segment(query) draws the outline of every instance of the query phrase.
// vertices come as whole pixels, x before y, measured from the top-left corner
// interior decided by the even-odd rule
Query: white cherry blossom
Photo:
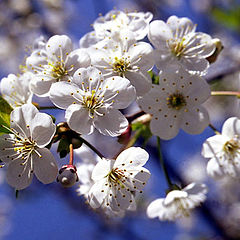
[[[151,69],[154,65],[153,50],[150,44],[143,42],[136,42],[133,33],[128,31],[121,31],[121,33],[115,33],[111,35],[108,40],[105,41],[104,47],[89,48],[89,53],[91,57],[91,61],[92,65],[96,67],[103,72],[103,76],[110,77],[115,76],[119,76],[127,78],[136,89],[137,95],[142,95],[149,91],[151,87],[151,79],[147,71]]]
[[[0,151],[1,159],[7,166],[7,174],[6,178],[9,185],[19,190],[23,189],[30,185],[34,173],[40,182],[47,184],[53,182],[56,178],[58,172],[58,168],[55,160],[51,152],[45,147],[49,144],[55,132],[55,127],[50,116],[44,113],[39,113],[36,107],[31,104],[26,104],[16,108],[11,113],[10,117],[11,121],[11,128],[9,129],[11,133],[0,136]]]
[[[31,82],[31,89],[36,95],[41,96],[47,96],[49,92],[51,85],[56,82],[61,81],[72,81],[72,76],[77,69],[81,67],[88,67],[90,64],[90,58],[85,50],[79,49],[73,50],[71,39],[65,35],[54,35],[48,40],[46,44],[38,49],[34,50],[30,56],[26,60],[27,67],[35,74],[34,78]]]
[[[135,89],[127,79],[117,76],[104,79],[101,72],[97,69],[93,67],[81,68],[76,71],[74,75],[71,83],[67,82],[59,82],[52,85],[50,92],[50,99],[58,108],[66,109],[66,113],[65,117],[70,128],[79,133],[84,134],[91,134],[95,127],[101,134],[112,136],[118,136],[128,128],[128,122],[124,115],[117,109],[125,109],[136,97]]]
[[[96,155],[87,148],[88,147],[82,146],[74,151],[75,155],[75,156],[80,157],[82,161],[76,164],[78,177],[79,177],[79,181],[80,183],[76,191],[79,196],[84,195],[85,199],[86,197],[86,201],[89,205],[88,199],[88,195],[91,188],[94,184],[94,180],[91,178],[93,170],[97,163],[102,160]],[[107,207],[105,203],[102,203],[101,209],[103,213],[109,217],[122,217],[125,215],[125,211],[121,210],[122,211],[113,211],[108,205]],[[127,210],[135,210],[137,206],[133,206],[133,203],[131,208]]]
[[[164,70],[168,69],[170,70],[179,69],[179,67],[182,67],[189,71],[193,73],[205,74],[209,64],[206,58],[213,54],[215,50],[215,46],[214,42],[211,37],[207,34],[199,32],[195,32],[196,26],[192,23],[190,19],[186,18],[179,18],[175,16],[170,16],[166,23],[160,20],[156,20],[150,23],[148,36],[150,41],[154,46],[157,49],[155,53],[156,65],[159,70]]]
[[[193,134],[199,134],[209,125],[209,117],[205,108],[200,105],[210,97],[210,88],[206,81],[197,75],[192,75],[182,69],[180,69],[177,73],[173,72],[162,72],[159,76],[159,85],[153,84],[151,90],[147,94],[140,98],[138,102],[143,111],[152,115],[152,119],[150,123],[150,128],[153,134],[167,140],[175,137],[178,133],[180,128],[181,128],[188,133]]]
[[[12,107],[13,108],[20,106],[27,103],[31,103],[32,101],[32,97],[33,95],[31,91],[30,92],[29,84],[33,76],[33,74],[29,72],[26,72],[20,75],[9,74],[8,77],[6,77],[1,80],[0,87],[2,96]]]
[[[204,142],[202,150],[202,155],[206,158],[210,158],[210,159],[207,165],[207,174],[216,179],[221,178],[228,175],[234,177],[239,177],[240,171],[240,120],[236,117],[232,117],[227,119],[223,125],[222,129],[222,133],[214,136],[210,137]]]
[[[101,16],[94,21],[93,25],[94,31],[90,32],[83,36],[80,40],[80,48],[86,48],[90,47],[94,45],[98,46],[99,42],[102,42],[114,32],[121,32],[125,30],[133,32],[134,36],[136,40],[141,40],[147,35],[149,27],[149,23],[152,19],[153,15],[149,12],[143,13],[145,12],[137,12],[125,13],[121,11],[117,10],[112,10],[105,15],[106,16]]]
[[[169,192],[165,198],[161,198],[157,199],[150,203],[147,209],[147,217],[152,218],[158,217],[162,221],[173,221],[181,217],[186,217],[190,215],[190,210],[198,206],[203,202],[204,202],[206,198],[207,188],[205,184],[192,183],[187,186],[181,190],[173,190]]]
[[[135,196],[137,192],[141,193],[143,188],[148,180],[150,176],[150,172],[146,168],[142,167],[147,161],[149,156],[146,151],[138,147],[132,147],[126,150],[125,150],[118,156],[116,160],[103,159],[99,161],[93,170],[92,174],[92,178],[95,182],[90,190],[89,195],[89,203],[92,208],[106,207],[110,207],[113,211],[117,212],[125,210],[130,208],[135,207]]]

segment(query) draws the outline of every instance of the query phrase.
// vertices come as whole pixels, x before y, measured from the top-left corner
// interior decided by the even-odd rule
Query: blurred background
[[[146,216],[146,207],[154,199],[165,196],[167,185],[157,157],[155,136],[151,138],[145,148],[150,154],[150,159],[146,166],[152,174],[143,194],[138,200],[138,208],[136,212],[128,212],[124,218],[109,219],[97,212],[92,211],[85,203],[84,198],[76,195],[77,186],[70,189],[64,189],[56,183],[46,186],[34,180],[30,187],[20,192],[17,199],[13,189],[7,185],[4,179],[4,168],[0,172],[0,239],[13,240],[38,240],[42,239],[75,240],[111,239],[116,240],[130,239],[135,240],[217,240],[240,239],[240,194],[239,181],[226,178],[217,182],[209,178],[206,174],[206,168],[207,160],[201,157],[201,148],[204,141],[215,133],[210,129],[206,129],[201,135],[195,136],[189,135],[182,132],[172,140],[162,142],[162,151],[172,178],[178,183],[186,185],[193,181],[206,183],[209,189],[208,198],[201,208],[194,210],[191,216],[173,223],[161,222],[157,219],[150,220]],[[197,31],[207,32],[213,37],[217,37],[221,39],[224,49],[216,62],[212,64],[206,77],[213,90],[232,90],[239,91],[240,51],[240,1],[232,0],[117,0],[0,0],[0,79],[11,73],[17,74],[19,70],[19,65],[24,64],[24,58],[30,54],[33,41],[42,34],[46,39],[55,34],[65,34],[70,36],[77,47],[80,38],[86,33],[92,30],[91,25],[101,12],[103,15],[114,8],[121,10],[152,12],[155,19],[165,20],[172,15],[189,18],[198,25]],[[233,97],[216,97],[210,98],[206,104],[212,124],[221,130],[222,124],[228,117],[235,116],[239,117],[239,101]],[[107,156],[112,157],[119,150],[120,144],[115,139],[94,135],[88,139]],[[45,110],[57,118],[57,122],[64,121],[64,110]],[[67,163],[67,158],[61,159],[56,155],[60,167]],[[136,146],[142,146],[141,138]],[[57,146],[53,145],[53,152]]]

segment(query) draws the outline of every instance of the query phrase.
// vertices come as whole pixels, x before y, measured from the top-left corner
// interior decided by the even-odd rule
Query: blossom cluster
[[[2,96],[12,107],[10,127],[4,126],[10,133],[0,136],[0,148],[1,160],[8,166],[7,175],[7,182],[18,190],[26,188],[31,182],[34,173],[41,182],[47,184],[52,182],[57,178],[58,165],[49,149],[56,134],[56,127],[49,115],[40,112],[33,104],[33,95],[40,97],[48,97],[57,108],[65,110],[65,118],[69,129],[80,136],[92,134],[96,129],[100,134],[112,137],[120,136],[128,131],[129,123],[123,111],[135,101],[144,113],[150,114],[150,127],[151,133],[165,140],[173,139],[181,129],[191,134],[200,134],[209,124],[209,116],[207,111],[202,105],[211,95],[210,87],[204,78],[209,67],[208,57],[212,56],[216,49],[215,40],[207,34],[196,31],[196,27],[189,18],[172,16],[166,22],[159,20],[152,21],[153,15],[149,12],[130,13],[114,10],[97,19],[93,24],[94,31],[88,33],[79,40],[79,48],[74,49],[72,41],[67,35],[55,35],[47,39],[40,38],[35,41],[32,53],[26,59],[26,66],[23,73],[17,75],[11,74],[2,79],[0,87]],[[121,152],[115,159],[88,157],[76,168],[65,166],[60,172],[59,181],[67,183],[69,174],[74,173],[73,181],[80,181],[79,195],[84,195],[91,208],[100,208],[110,215],[123,216],[126,210],[136,210],[136,197],[141,193],[150,176],[150,172],[144,167],[149,157],[147,152],[139,147],[131,147]],[[223,133],[207,140],[203,147],[203,156],[212,158],[208,165],[209,175],[237,174],[239,141],[237,128],[229,134],[229,124],[239,125],[239,120],[233,119],[224,125]],[[205,200],[207,189],[204,184],[193,183],[182,189],[170,189],[165,199],[157,199],[148,206],[147,215],[151,218],[158,216],[162,220],[173,220],[184,215],[188,215],[190,210]],[[155,78],[151,78],[151,74],[156,69]],[[71,166],[73,158],[71,154]]]

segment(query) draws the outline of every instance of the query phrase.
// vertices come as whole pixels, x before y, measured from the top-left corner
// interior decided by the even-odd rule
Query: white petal
[[[132,181],[134,186],[134,189],[140,191],[144,188],[147,182],[151,175],[149,171],[145,168],[142,167],[140,168],[136,170],[135,169],[135,173],[133,172],[131,173],[133,173],[132,177]],[[131,171],[130,169],[129,171]]]
[[[109,60],[112,56],[111,57],[112,53],[111,49],[109,50],[104,49],[100,48],[92,47],[88,49],[88,52],[91,58],[91,62],[93,66],[95,66],[105,74],[109,72],[105,70],[105,68],[109,69],[112,68],[110,64],[109,65]]]
[[[11,162],[8,167],[6,178],[8,184],[15,188],[15,189],[20,190],[25,188],[29,186],[32,181],[33,175],[31,172],[30,160],[27,161],[26,165],[22,165],[21,162],[23,161],[19,161],[18,160]],[[25,168],[25,172],[24,170]]]
[[[205,74],[205,72],[208,68],[209,67],[209,63],[206,59],[202,58],[195,57],[191,58],[186,58],[182,57],[180,60],[181,65],[188,71],[192,71],[190,72],[199,74],[199,72]]]
[[[90,134],[93,132],[94,128],[92,124],[92,120],[89,116],[89,113],[87,109],[82,107],[82,106],[75,104],[71,104],[66,110],[65,117],[68,124],[70,128],[79,133],[84,134]]]
[[[127,128],[128,126],[128,122],[124,115],[119,111],[115,109],[111,108],[110,108],[108,109],[107,109],[103,116],[99,116],[94,119],[94,125],[99,132],[105,135],[111,136],[114,137],[119,135],[124,132]]]
[[[11,113],[10,115],[11,123],[11,127],[13,128],[23,136],[27,137],[27,138],[31,136],[29,128],[33,119],[38,112],[37,108],[34,105],[30,104],[25,104],[20,107],[15,108]]]
[[[159,49],[163,48],[167,48],[166,41],[169,39],[173,38],[172,32],[171,30],[165,22],[158,20],[154,20],[156,21],[152,21],[149,26],[149,32],[148,37],[150,41],[155,47],[155,48]]]
[[[1,136],[0,137],[0,157],[1,161],[5,162],[6,163],[10,162],[12,159],[12,157],[11,156],[16,154],[17,153],[13,148],[13,142],[11,140],[9,141],[6,139],[15,139],[15,136],[11,134],[5,134]]]
[[[93,32],[90,32],[86,34],[81,38],[79,42],[80,48],[88,48],[96,44],[97,43],[101,40],[103,39],[97,35],[95,31],[91,31]]]
[[[132,45],[129,49],[127,54],[130,56],[129,61],[130,59],[131,66],[139,66],[140,68],[143,72],[149,70],[154,64],[153,53],[153,49],[150,44],[143,42],[139,42],[137,43]],[[134,62],[138,61],[137,62],[137,63]],[[139,60],[140,58],[140,62]]]
[[[76,84],[67,82],[59,82],[52,84],[52,85],[50,89],[50,98],[53,103],[58,107],[64,109],[68,108],[71,104],[76,101],[73,96],[73,92],[75,94],[80,90],[78,86]]]
[[[164,199],[162,198],[158,198],[160,199],[157,199],[153,201],[148,205],[147,210],[146,212],[148,217],[151,218],[153,218],[158,217],[159,213],[163,207],[163,203]]]
[[[226,137],[222,135],[216,134],[218,135],[213,136],[209,138],[203,143],[202,154],[205,158],[209,158],[216,157],[216,154],[221,152],[222,150],[223,152],[223,147],[225,143],[229,140],[231,140]]]
[[[26,59],[26,66],[30,69],[34,70],[34,68],[39,66],[39,64],[43,66],[47,64],[46,57],[47,54],[45,50],[36,50],[34,51],[33,51],[31,55]]]
[[[52,120],[52,118],[48,115],[44,113],[37,113],[32,121],[30,129],[31,129],[32,137],[32,139],[36,142],[39,147],[43,147],[47,145],[51,140],[55,133],[56,129],[56,127]]]
[[[103,178],[104,178],[109,174],[113,167],[115,161],[111,160],[103,159],[101,159],[96,165],[94,169],[93,170],[92,174],[92,178],[94,181],[98,181],[102,179]]]
[[[90,56],[89,55],[86,50],[81,49],[77,49],[73,51],[68,55],[68,56],[65,67],[67,68],[65,69],[73,68],[73,70],[68,72],[73,73],[79,68],[81,68],[90,66],[91,62]]]
[[[91,188],[88,195],[88,199],[89,203],[92,208],[99,208],[107,196],[108,192],[108,187],[104,184],[107,184],[107,179],[105,178],[95,183]]]
[[[102,73],[97,68],[93,67],[89,67],[87,68],[81,68],[77,70],[74,74],[73,79],[73,83],[77,84],[78,86],[83,88],[83,90],[85,89],[89,89],[89,91],[97,89],[102,78]]]
[[[158,49],[154,51],[154,56],[156,67],[161,71],[168,72],[172,73],[177,71],[181,66],[180,61],[175,56],[171,54],[170,50],[166,49],[167,50],[162,49],[160,50]]]
[[[30,88],[32,92],[38,96],[43,97],[49,96],[49,92],[51,85],[56,81],[52,78],[51,78],[43,76],[35,76],[30,83]]]
[[[152,84],[151,90],[143,96],[138,98],[138,100],[137,101],[141,109],[147,113],[149,113],[153,114],[158,112],[162,112],[162,106],[166,105],[166,99],[168,96],[165,86],[164,87],[160,87],[159,85]]]
[[[213,178],[217,180],[218,179],[222,178],[225,175],[223,169],[220,165],[220,163],[219,163],[217,158],[214,158],[210,159],[207,165],[207,174]]]
[[[126,188],[121,187],[120,186],[119,184],[119,188],[114,188],[115,190],[115,192],[113,192],[116,197],[116,201],[119,208],[119,209],[124,210],[126,210],[129,206],[131,202],[131,198],[132,194],[128,191],[127,190]],[[111,207],[111,203],[110,201],[110,205]],[[120,191],[119,189],[120,188]]]
[[[199,105],[203,103],[211,96],[211,92],[209,84],[202,78],[200,76],[194,75],[196,76],[192,76],[189,74],[184,76],[183,71],[180,71],[179,74],[181,75],[182,79],[181,78],[181,83],[184,87],[183,92],[185,96],[189,96],[190,97],[186,98],[187,106],[194,106]]]
[[[114,166],[115,167],[121,166],[123,164],[126,169],[130,169],[138,167],[141,167],[146,164],[147,161],[149,157],[149,154],[143,149],[139,147],[131,147],[121,152],[117,158],[115,163]]]
[[[151,79],[149,75],[150,74],[145,74],[142,72],[127,72],[125,75],[125,76],[131,83],[135,88],[136,90],[137,96],[141,96],[145,94],[150,91],[152,83],[151,84]]]
[[[58,172],[58,167],[55,159],[51,152],[46,148],[41,148],[43,149],[37,149],[38,153],[42,156],[40,157],[37,153],[33,154],[33,160],[34,172],[39,181],[40,181],[45,184],[48,184],[56,180],[56,179]]]
[[[204,184],[196,183],[192,183],[188,185],[182,190],[185,191],[189,194],[193,195],[202,194],[206,194],[208,190],[207,191],[207,186]]]
[[[151,131],[154,135],[156,135],[165,140],[168,140],[173,138],[178,134],[180,126],[180,119],[177,110],[170,109],[166,107],[164,108],[160,108],[162,109],[161,112],[154,114],[150,123],[150,127]]]
[[[236,117],[232,117],[228,119],[224,122],[222,129],[222,135],[226,136],[230,138],[232,138],[236,135],[240,136],[240,120]]]
[[[183,112],[182,116],[181,127],[183,130],[190,134],[199,134],[203,132],[205,128],[209,125],[209,116],[207,111],[204,107],[200,106],[189,109],[189,112]]]
[[[102,85],[102,89],[104,94],[104,99],[107,103],[107,99],[111,98],[110,102],[108,100],[108,103],[113,103],[111,106],[114,108],[121,109],[128,107],[135,99],[136,97],[136,93],[135,89],[131,84],[128,79],[117,76],[113,76],[115,77],[108,78],[103,81]],[[113,95],[117,95],[113,98],[112,97]]]
[[[188,44],[184,52],[186,56],[192,57],[196,56],[200,58],[205,58],[213,54],[216,48],[216,47],[213,40],[212,42],[212,38],[208,34],[202,33],[196,33],[191,35],[193,40],[191,43],[192,44]]]
[[[170,191],[167,195],[164,201],[165,206],[166,205],[169,205],[175,201],[177,199],[186,198],[188,197],[188,193],[186,191],[182,190],[172,190],[174,191]]]
[[[195,31],[195,27],[190,19],[186,18],[187,17],[179,18],[175,16],[168,17],[167,24],[171,29],[175,38],[182,38],[183,36]]]
[[[67,56],[72,50],[72,44],[71,40],[68,36],[64,35],[55,35],[51,37],[46,44],[46,49],[50,56],[53,55],[57,56],[55,57],[61,56],[64,61]]]

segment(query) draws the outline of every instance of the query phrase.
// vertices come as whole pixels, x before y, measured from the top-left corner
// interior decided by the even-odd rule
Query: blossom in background
[[[65,35],[53,35],[47,42],[43,48],[42,44],[39,49],[34,50],[30,56],[26,60],[26,64],[29,69],[35,74],[31,82],[31,89],[33,93],[39,96],[47,96],[49,92],[51,85],[56,82],[61,81],[72,81],[72,76],[77,69],[83,67],[88,67],[91,61],[89,56],[85,50],[79,49],[73,50],[71,39]],[[41,43],[41,41],[38,42]]]
[[[193,134],[199,134],[209,125],[209,117],[205,108],[200,105],[210,97],[210,88],[206,81],[197,75],[192,75],[182,69],[177,72],[162,72],[159,76],[159,85],[153,84],[151,90],[145,95],[138,100],[138,102],[143,111],[152,115],[150,126],[152,133],[166,140],[173,138],[178,134],[180,128],[181,128],[188,133]]]
[[[169,221],[173,221],[177,219],[177,218],[189,216],[190,210],[198,206],[203,202],[204,202],[206,198],[207,188],[205,184],[192,183],[187,186],[181,190],[173,190],[169,192],[165,198],[161,198],[157,199],[150,203],[147,209],[147,217],[152,218],[158,217],[160,220],[164,221],[168,220]]]
[[[143,42],[136,42],[135,38],[133,33],[128,31],[122,32],[120,33],[115,33],[111,35],[102,48],[89,48],[89,52],[91,59],[92,65],[96,67],[103,72],[103,76],[108,77],[119,76],[127,78],[136,89],[137,95],[142,95],[149,91],[151,87],[151,79],[147,71],[153,67],[154,63],[153,54],[153,50],[150,44]]]
[[[148,36],[150,41],[156,49],[155,55],[156,65],[159,70],[165,70],[167,69],[172,70],[176,70],[182,67],[188,71],[192,73],[196,73],[205,74],[209,64],[206,58],[213,54],[215,50],[215,46],[214,42],[211,37],[207,34],[199,32],[195,32],[196,26],[192,23],[190,19],[186,18],[179,18],[175,16],[170,16],[166,23],[160,20],[156,20],[150,23]]]
[[[218,134],[209,138],[204,142],[202,150],[202,155],[206,158],[211,158],[207,165],[207,172],[211,177],[216,178],[220,178],[227,175],[234,177],[239,177],[240,169],[240,120],[236,117],[232,117],[227,119],[223,125],[221,134]]]
[[[10,104],[12,108],[14,108],[22,105],[27,103],[31,103],[32,101],[32,97],[33,95],[29,88],[29,84],[32,78],[33,74],[29,72],[27,72],[20,75],[9,74],[8,77],[6,77],[1,80],[0,87],[2,97]]]
[[[90,152],[89,148],[83,145],[78,149],[74,150],[74,153],[76,158],[80,158],[81,162],[80,161],[76,163],[77,172],[79,179],[79,185],[77,189],[77,192],[79,196],[82,195],[87,199],[88,193],[94,182],[91,178],[92,172],[95,166],[101,159],[95,154],[91,151]]]
[[[147,161],[149,156],[146,151],[138,147],[132,147],[125,150],[118,156],[116,160],[103,159],[99,161],[93,170],[92,174],[92,178],[95,184],[92,186],[88,195],[89,203],[92,208],[106,207],[110,207],[112,211],[119,212],[131,208],[131,206],[135,206],[135,196],[137,192],[141,193],[143,188],[148,180],[150,176],[150,172],[146,168],[142,167]]]
[[[104,79],[101,72],[97,69],[93,67],[86,68],[88,69],[82,68],[78,69],[74,74],[72,82],[59,82],[52,85],[50,92],[50,99],[58,108],[66,109],[66,113],[65,117],[70,128],[79,133],[84,134],[91,134],[95,128],[102,134],[110,136],[118,136],[128,128],[128,122],[124,115],[119,110],[127,107],[131,102],[135,100],[136,96],[135,88],[130,83],[127,79],[117,76]]]
[[[44,113],[39,113],[36,107],[31,104],[26,104],[16,108],[11,113],[10,117],[11,121],[11,125],[10,134],[7,134],[0,136],[0,150],[1,160],[8,166],[6,178],[9,185],[19,190],[27,187],[32,182],[33,172],[40,181],[45,184],[51,183],[56,179],[58,168],[55,160],[52,154],[46,147],[50,142],[55,133],[55,127],[50,116]]]
[[[141,40],[147,35],[149,27],[149,23],[152,19],[153,15],[149,12],[143,13],[145,12],[137,12],[125,13],[121,11],[117,10],[113,10],[109,12],[104,16],[101,16],[94,21],[93,25],[94,31],[88,33],[83,36],[80,40],[80,47],[83,48],[89,48],[87,47],[102,45],[105,39],[106,39],[114,32],[131,31],[134,35],[135,40]]]

